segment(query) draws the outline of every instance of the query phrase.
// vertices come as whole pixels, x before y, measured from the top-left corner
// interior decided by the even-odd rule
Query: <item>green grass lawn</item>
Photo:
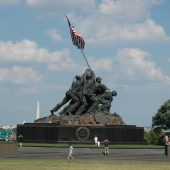
[[[83,160],[76,160],[68,162],[65,160],[25,160],[19,159],[15,160],[5,159],[0,159],[0,170],[170,170],[170,162],[162,162],[164,163],[158,162],[152,162],[122,161],[111,160],[99,161],[87,160],[89,161]],[[146,145],[110,145],[110,148],[136,148],[134,149],[138,148],[140,149],[145,148],[161,148],[164,146]],[[24,143],[24,146],[29,147],[57,147],[61,148],[62,147],[67,147],[68,149],[68,144],[52,144],[32,143]],[[85,147],[90,148],[92,148],[97,147],[93,144],[74,144],[74,147],[81,148]]]
[[[155,163],[147,162],[122,162],[100,161],[78,161],[76,160],[68,162],[64,160],[58,161],[60,160],[0,160],[0,170],[170,170],[170,162],[168,163],[163,163],[159,162]]]

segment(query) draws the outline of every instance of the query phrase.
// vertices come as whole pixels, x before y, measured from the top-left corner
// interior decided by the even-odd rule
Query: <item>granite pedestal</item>
[[[120,144],[140,144],[144,143],[144,128],[142,127],[137,127],[134,125],[116,125],[112,126],[86,125],[73,125],[69,126],[69,125],[63,126],[52,123],[24,123],[26,124],[21,124],[17,125],[17,133],[18,135],[22,134],[23,136],[23,142],[52,143],[63,143],[67,142],[88,143],[93,143],[94,141],[94,136],[97,135],[99,140],[102,141],[106,139],[108,139],[111,143]]]

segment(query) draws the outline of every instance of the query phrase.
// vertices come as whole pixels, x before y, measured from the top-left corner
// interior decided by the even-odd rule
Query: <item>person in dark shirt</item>
[[[103,142],[105,147],[104,150],[104,155],[107,155],[108,157],[109,153],[109,142],[106,138]]]
[[[22,147],[23,139],[23,135],[21,134],[18,136],[18,140],[20,148]]]

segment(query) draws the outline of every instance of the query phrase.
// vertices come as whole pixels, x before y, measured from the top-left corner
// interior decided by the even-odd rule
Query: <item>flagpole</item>
[[[83,56],[89,69],[91,69],[90,65],[89,64],[85,55],[82,49],[80,49]]]

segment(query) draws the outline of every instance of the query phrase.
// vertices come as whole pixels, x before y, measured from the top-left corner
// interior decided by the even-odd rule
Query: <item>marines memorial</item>
[[[111,114],[110,110],[114,98],[118,95],[116,91],[107,87],[107,85],[102,83],[102,78],[97,76],[94,71],[90,66],[83,52],[85,44],[84,40],[71,24],[69,20],[66,15],[68,23],[73,44],[77,46],[81,51],[87,65],[87,69],[85,69],[82,75],[77,74],[73,77],[73,81],[68,90],[63,95],[63,99],[56,104],[50,111],[50,116],[40,118],[34,121],[34,123],[26,123],[21,125],[17,125],[17,135],[21,134],[24,136],[23,141],[26,142],[33,142],[56,143],[72,142],[83,143],[91,143],[96,135],[100,141],[107,139],[112,143],[121,143],[125,144],[130,143],[137,144],[144,143],[144,127],[136,127],[136,125],[127,125],[121,116],[115,112]]]

